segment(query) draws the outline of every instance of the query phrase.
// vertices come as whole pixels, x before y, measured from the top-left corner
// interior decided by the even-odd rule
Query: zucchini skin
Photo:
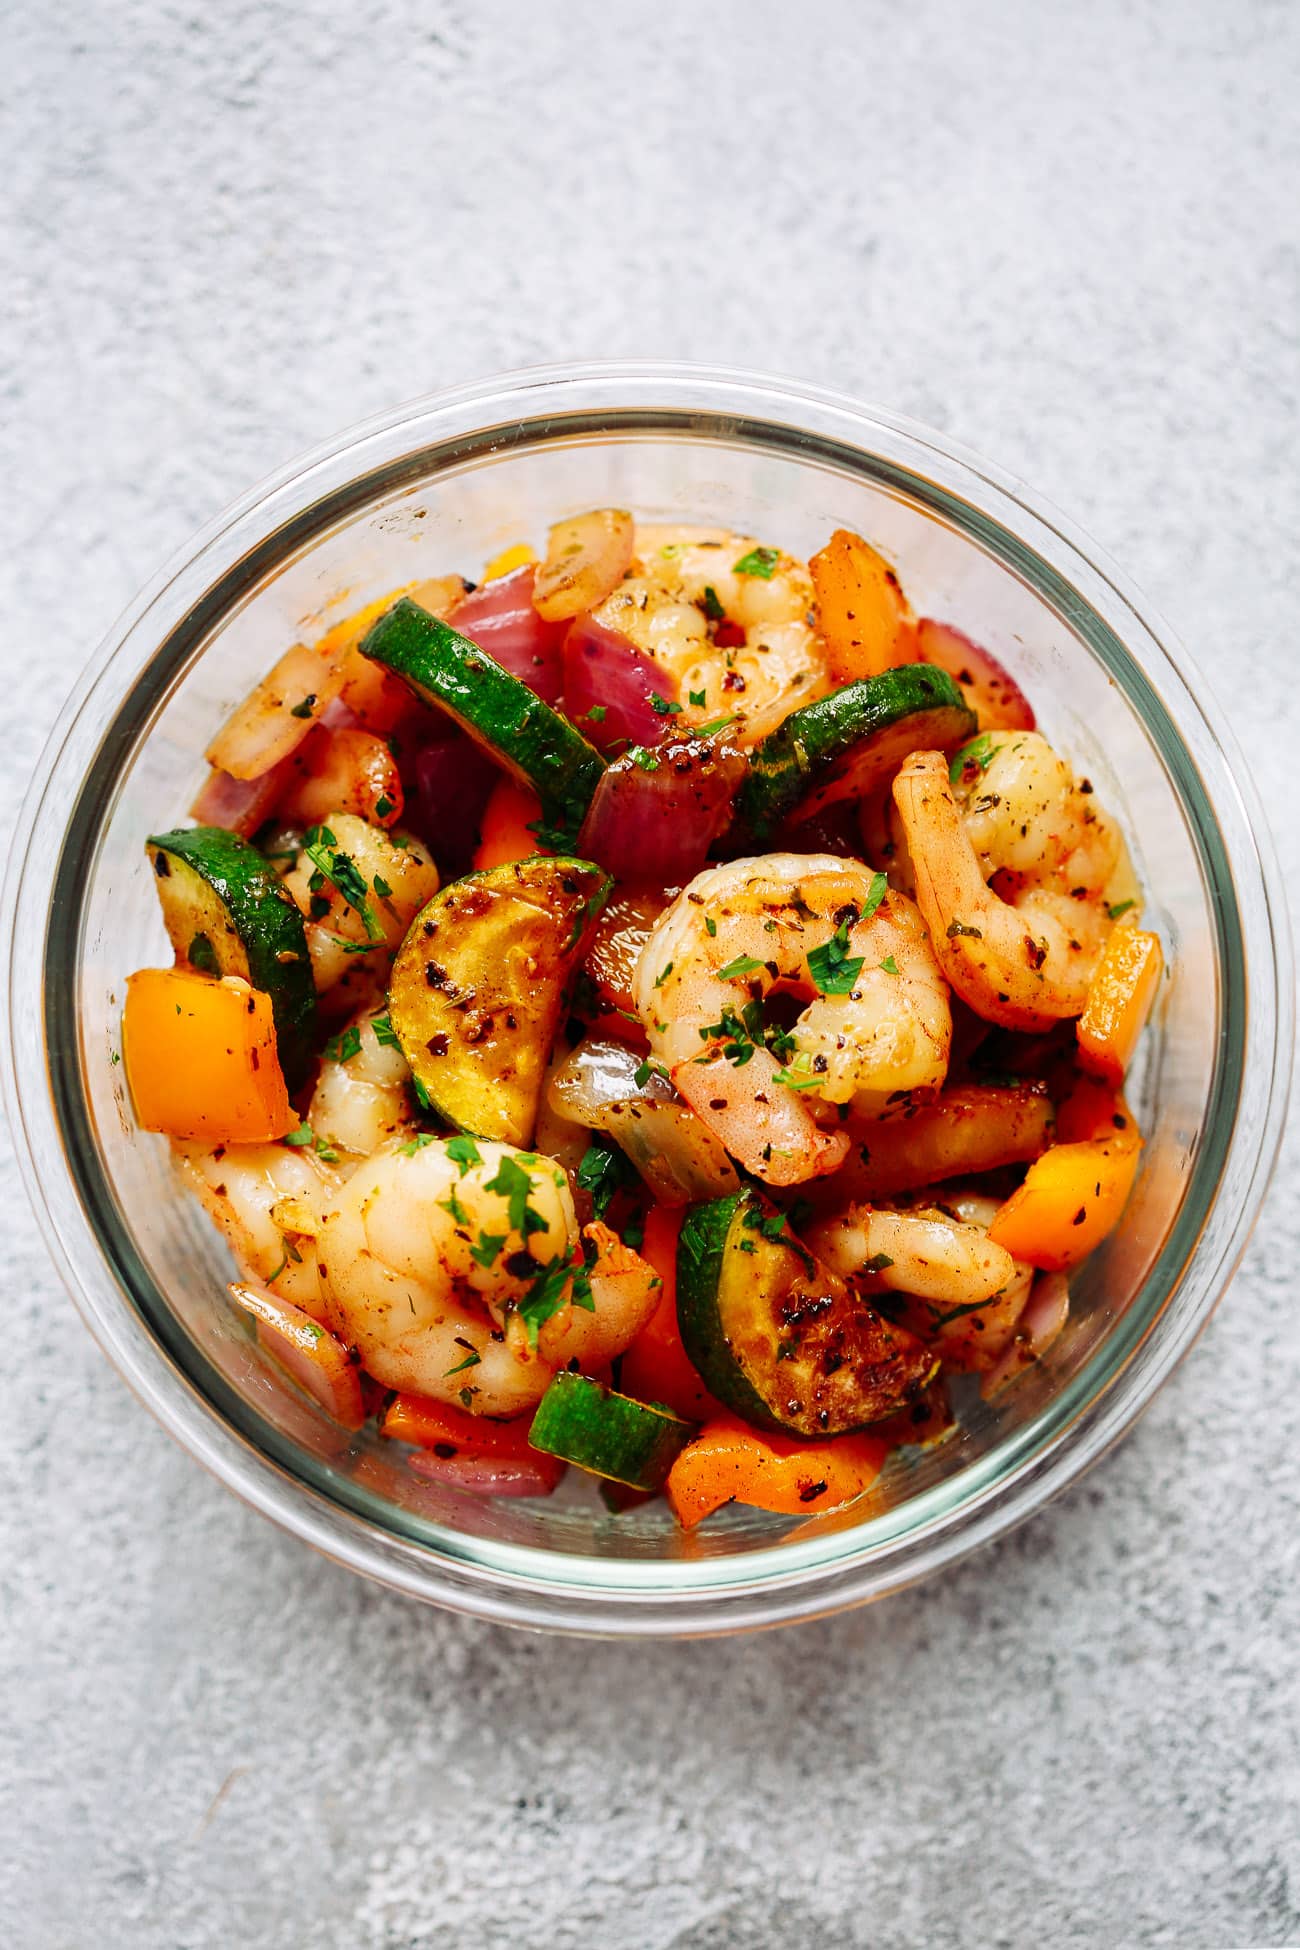
[[[936,1357],[914,1336],[890,1323],[792,1237],[780,1212],[748,1187],[730,1196],[689,1208],[679,1236],[677,1264],[677,1312],[684,1348],[712,1393],[755,1428],[813,1439],[852,1433],[883,1419],[914,1400],[939,1367]]]
[[[798,708],[752,753],[750,770],[737,799],[737,811],[744,825],[760,842],[785,820],[807,817],[835,799],[869,790],[873,771],[882,774],[915,749],[946,749],[966,741],[976,730],[976,720],[954,680],[935,666],[911,663],[856,682]]]
[[[208,943],[218,973],[242,974],[271,1000],[280,1066],[291,1094],[307,1080],[313,1062],[316,1027],[316,993],[302,915],[270,866],[248,841],[223,828],[199,826],[149,836],[145,845],[157,881],[167,881],[173,860],[201,881],[223,911],[228,931],[225,937]],[[177,954],[188,959],[192,943],[173,934],[168,898],[160,884],[160,899]]]
[[[582,1374],[562,1372],[555,1376],[535,1413],[529,1433],[530,1445],[627,1489],[650,1494],[661,1489],[678,1454],[696,1432],[696,1426],[675,1416],[670,1410],[625,1396]]]
[[[542,802],[543,818],[560,851],[573,846],[606,764],[602,757],[569,722],[475,643],[404,596],[374,624],[358,646],[363,654],[401,678],[422,701],[445,711],[501,764],[535,788]]]

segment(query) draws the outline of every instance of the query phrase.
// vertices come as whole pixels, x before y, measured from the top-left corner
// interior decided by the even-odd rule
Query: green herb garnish
[[[361,1036],[359,1028],[355,1024],[349,1026],[327,1041],[322,1052],[326,1061],[346,1062],[359,1053],[361,1048]]]
[[[849,952],[849,936],[848,923],[842,920],[831,939],[808,955],[809,970],[817,990],[824,996],[843,996],[851,993],[865,962],[865,956],[850,957]]]
[[[972,777],[987,770],[999,746],[995,746],[990,732],[982,732],[961,747],[951,761],[949,769],[950,783],[955,786],[961,782],[964,776]]]
[[[473,1137],[463,1134],[457,1134],[447,1141],[446,1148],[448,1155],[458,1166],[462,1179],[472,1166],[484,1162]]]
[[[780,550],[769,546],[757,546],[733,565],[733,573],[766,580],[771,580],[780,559]]]

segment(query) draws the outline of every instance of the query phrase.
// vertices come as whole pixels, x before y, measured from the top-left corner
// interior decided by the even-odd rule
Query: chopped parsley
[[[507,1202],[511,1229],[527,1237],[531,1233],[547,1229],[547,1221],[528,1204],[533,1183],[527,1171],[509,1154],[502,1156],[497,1174],[485,1183],[485,1190],[498,1192]]]
[[[409,1157],[414,1155],[428,1145],[435,1141],[434,1136],[428,1133],[420,1133],[406,1143],[399,1147],[400,1154]]]
[[[701,738],[708,737],[726,729],[738,721],[738,714],[731,713],[710,721],[704,724],[694,727],[694,734]]]
[[[831,938],[820,947],[811,951],[808,956],[809,970],[818,992],[825,996],[843,996],[851,993],[864,965],[865,956],[850,957],[848,921],[841,921]]]
[[[763,968],[764,964],[761,960],[747,955],[739,955],[717,972],[720,980],[728,980],[737,979]]]
[[[473,1138],[464,1134],[457,1134],[447,1141],[446,1148],[448,1155],[458,1166],[462,1179],[472,1166],[484,1162]]]
[[[702,1027],[699,1032],[702,1040],[720,1042],[722,1056],[736,1067],[742,1067],[749,1062],[764,1039],[760,1004],[752,1002],[739,1014],[730,1007],[723,1008],[718,1022]],[[710,1061],[713,1051],[695,1061],[700,1062]]]
[[[691,705],[698,708],[703,708],[707,701],[707,688],[699,691],[688,691],[688,700]]]
[[[878,1252],[864,1262],[860,1271],[871,1274],[877,1274],[894,1264],[893,1258],[886,1253]]]
[[[1109,917],[1112,921],[1116,921],[1124,914],[1137,905],[1136,899],[1128,899],[1123,901],[1109,905],[1108,910]],[[193,961],[193,956],[191,952],[191,961]]]
[[[310,718],[317,701],[317,694],[309,693],[300,700],[298,704],[291,708],[290,715],[296,719],[305,720]]]
[[[663,1064],[653,1059],[645,1059],[637,1067],[634,1073],[634,1080],[638,1089],[643,1089],[652,1075],[667,1080],[669,1073]]]
[[[706,585],[703,593],[702,604],[706,617],[711,621],[722,621],[725,615],[725,610],[712,585]]]
[[[706,933],[711,937],[715,937],[717,933],[717,925],[715,920],[711,917],[705,916],[705,924]]]
[[[382,899],[387,900],[392,896],[392,887],[381,875],[375,874],[372,880],[372,885],[375,892]]]
[[[285,1144],[294,1148],[311,1148],[325,1163],[333,1163],[338,1161],[338,1152],[326,1141],[317,1136],[308,1122],[304,1120],[295,1131],[285,1135],[281,1141]]]
[[[381,1047],[400,1049],[400,1041],[392,1026],[390,1014],[386,1011],[369,1018],[376,1038]]]
[[[325,1060],[333,1062],[346,1062],[358,1054],[361,1048],[361,1030],[354,1024],[350,1025],[326,1042],[322,1053]]]
[[[771,579],[780,559],[780,550],[769,546],[757,546],[733,565],[733,573],[766,580]]]
[[[961,937],[968,937],[976,939],[983,939],[982,930],[966,924],[955,917],[946,930],[946,936],[950,939]]]
[[[577,1185],[591,1194],[595,1217],[602,1220],[618,1190],[636,1183],[635,1171],[621,1149],[608,1137],[596,1135],[580,1162],[576,1174]]]
[[[987,770],[999,746],[994,745],[990,732],[982,732],[960,748],[951,761],[949,769],[950,783],[955,786],[965,779],[970,780]]]
[[[333,831],[327,825],[310,828],[304,837],[304,850],[316,870],[309,885],[315,892],[317,875],[334,886],[345,902],[357,912],[365,927],[368,944],[380,941],[385,937],[369,902],[369,891],[364,877],[349,854],[339,847]]]
[[[794,1090],[802,1090],[817,1087],[822,1080],[819,1075],[796,1072],[787,1068],[776,1071],[774,1081]]]
[[[470,1257],[482,1268],[489,1269],[494,1265],[506,1241],[507,1235],[482,1232],[476,1241],[470,1245]]]
[[[607,716],[607,707],[600,705],[593,705],[585,715],[589,721],[599,724],[604,722]]]
[[[653,984],[653,988],[657,990],[663,985],[671,974],[672,970],[674,964],[670,961],[664,967],[656,978]]]
[[[394,809],[394,801],[385,793],[381,793],[374,806],[374,811],[377,818],[382,819],[386,818]]]
[[[874,875],[862,908],[861,920],[868,920],[874,915],[881,904],[888,890],[888,881],[886,873],[877,871]]]
[[[895,957],[891,954],[883,959],[878,966],[885,972],[894,975],[898,975],[899,971]]]
[[[655,754],[644,746],[637,746],[632,748],[628,754],[639,769],[650,774],[660,768],[660,761]]]
[[[517,1311],[526,1328],[530,1347],[536,1348],[540,1327],[562,1309],[568,1301],[594,1313],[595,1305],[589,1283],[581,1272],[576,1272],[571,1262],[558,1254],[543,1265],[517,1306]]]
[[[668,701],[656,692],[651,692],[648,701],[651,708],[657,715],[664,716],[680,714],[682,707],[680,703]]]
[[[443,1378],[448,1378],[480,1364],[482,1357],[472,1347],[462,1360],[444,1372]]]
[[[447,1211],[458,1226],[468,1226],[470,1222],[469,1215],[453,1188],[445,1200],[438,1201],[440,1208]]]

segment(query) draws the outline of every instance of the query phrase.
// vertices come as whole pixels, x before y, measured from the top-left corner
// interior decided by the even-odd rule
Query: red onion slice
[[[919,659],[942,669],[961,686],[978,717],[981,729],[1035,730],[1036,716],[1025,694],[1004,666],[994,657],[952,626],[924,618],[916,627]]]
[[[603,752],[615,752],[631,745],[656,746],[672,735],[674,712],[666,708],[676,701],[674,684],[661,668],[626,637],[584,613],[575,618],[564,642],[564,696],[566,713],[574,724]],[[659,697],[662,708],[656,710],[651,697]]]
[[[190,808],[190,816],[201,824],[224,828],[245,838],[250,838],[274,811],[280,795],[296,776],[295,755],[291,755],[254,779],[241,780],[220,769],[213,769]]]
[[[473,640],[509,672],[527,684],[548,704],[558,701],[563,683],[563,646],[568,624],[548,622],[537,614],[532,602],[536,567],[529,564],[505,576],[491,580],[470,593],[456,607],[450,619],[454,629]]]
[[[681,887],[702,868],[713,841],[726,825],[734,795],[745,772],[745,757],[734,749],[698,739],[680,739],[653,750],[635,750],[610,764],[598,786],[578,840],[578,852],[603,866],[618,879],[635,878],[664,886]]]
[[[433,1450],[417,1450],[407,1457],[407,1465],[416,1474],[468,1491],[490,1496],[517,1497],[545,1496],[551,1494],[565,1473],[564,1464],[539,1453],[534,1461],[487,1455],[473,1456],[461,1451],[443,1457]]]
[[[484,808],[500,773],[494,763],[467,735],[449,724],[447,730],[418,749],[409,768],[414,788],[406,801],[405,824],[430,847],[444,877],[452,877],[467,870],[472,862]]]

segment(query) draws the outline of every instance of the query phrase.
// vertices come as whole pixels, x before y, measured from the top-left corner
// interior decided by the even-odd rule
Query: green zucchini
[[[755,839],[763,842],[780,823],[804,821],[835,801],[862,797],[917,749],[951,750],[973,736],[978,724],[955,681],[939,668],[919,663],[904,665],[846,686],[795,710],[752,754],[750,770],[737,799],[737,812]]]
[[[240,976],[271,999],[280,1064],[291,1093],[303,1084],[311,1067],[316,1017],[316,994],[302,915],[260,852],[244,839],[219,827],[197,827],[154,835],[145,842],[167,931],[176,955],[203,973]]]
[[[735,1195],[690,1208],[682,1227],[677,1255],[677,1314],[685,1350],[712,1393],[753,1426],[814,1438],[848,1433],[882,1419],[914,1400],[939,1365],[916,1337],[891,1324],[791,1235],[785,1216],[748,1188]]]
[[[422,701],[446,712],[501,765],[538,791],[547,837],[561,850],[573,846],[606,764],[598,752],[571,724],[482,648],[404,596],[374,624],[359,646],[363,654],[400,677]]]
[[[562,1372],[556,1375],[536,1410],[529,1432],[530,1445],[627,1489],[652,1493],[661,1489],[678,1454],[696,1432],[696,1425],[681,1419],[664,1407],[648,1405],[616,1392],[581,1374]]]
[[[576,859],[533,856],[467,876],[442,888],[415,917],[393,964],[389,997],[390,1019],[416,1081],[437,1113],[473,1136],[523,1146],[531,1141],[540,1101],[543,1076],[558,1027],[565,987],[614,884],[598,865]]]

